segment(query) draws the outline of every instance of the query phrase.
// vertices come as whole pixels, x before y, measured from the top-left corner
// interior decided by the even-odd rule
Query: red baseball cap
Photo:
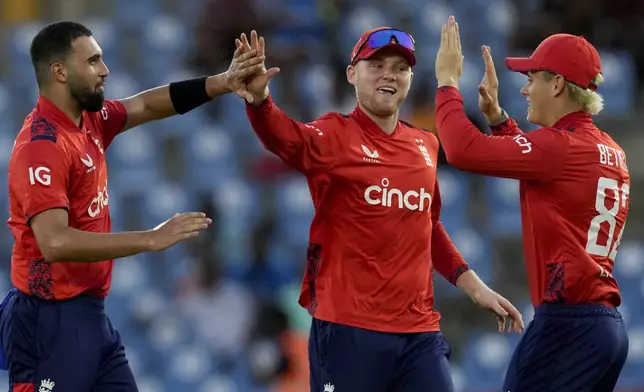
[[[365,31],[352,50],[351,59],[351,65],[355,65],[358,61],[368,59],[380,50],[386,48],[390,48],[395,50],[407,60],[412,67],[416,62],[415,53],[415,43],[413,38],[409,33],[388,27],[380,27]]]
[[[529,58],[506,58],[505,64],[512,71],[526,74],[530,72],[546,71],[563,76],[568,81],[582,88],[595,90],[598,86],[592,82],[602,71],[600,56],[594,46],[582,37],[563,33],[552,35],[542,41]]]

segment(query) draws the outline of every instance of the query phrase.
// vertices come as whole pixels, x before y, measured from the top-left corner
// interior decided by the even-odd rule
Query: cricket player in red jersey
[[[528,133],[521,132],[515,121],[507,116],[498,104],[498,83],[489,47],[482,47],[486,70],[479,92],[480,108],[492,126],[493,136],[482,134],[466,117],[458,87],[463,58],[456,21],[451,17],[443,28],[441,45],[436,62],[436,72],[439,88],[436,98],[436,115],[438,132],[448,160],[454,167],[471,172],[519,180],[523,227],[523,240],[531,297],[536,310],[535,315],[517,347],[508,369],[503,390],[515,392],[540,391],[613,391],[628,353],[628,336],[621,316],[617,309],[621,302],[617,282],[611,274],[628,212],[630,179],[624,152],[610,136],[595,126],[591,116],[602,111],[602,98],[595,91],[602,80],[600,56],[594,47],[582,37],[557,33],[544,40],[529,58],[508,58],[505,63],[510,70],[527,74],[528,81],[521,92],[529,100],[528,121],[543,127]]]
[[[41,95],[33,112],[26,117],[22,130],[17,135],[9,166],[10,228],[15,239],[12,257],[11,278],[15,287],[3,301],[0,319],[0,338],[9,373],[10,390],[17,392],[55,391],[137,391],[119,336],[104,313],[104,300],[110,288],[113,260],[146,251],[159,251],[198,234],[209,225],[210,219],[201,213],[178,214],[150,231],[111,233],[105,151],[119,133],[141,124],[191,110],[219,95],[240,89],[241,82],[249,73],[262,67],[262,58],[237,51],[228,71],[220,75],[173,83],[118,101],[104,101],[104,85],[109,72],[103,60],[100,48],[87,28],[74,22],[60,22],[46,26],[33,39],[30,51]]]
[[[434,310],[433,269],[453,284],[461,288],[479,305],[494,312],[500,319],[500,332],[505,329],[506,316],[512,319],[511,330],[523,329],[521,315],[508,301],[486,286],[468,266],[453,244],[440,221],[441,200],[436,175],[438,141],[433,134],[398,120],[398,112],[409,91],[415,59],[413,38],[406,32],[384,27],[365,32],[355,46],[347,70],[348,81],[355,86],[358,104],[351,114],[329,113],[312,122],[302,123],[292,120],[275,105],[269,94],[268,82],[279,70],[275,68],[261,72],[246,80],[246,90],[254,99],[247,106],[247,113],[253,128],[266,148],[307,176],[315,208],[310,234],[306,271],[299,303],[313,316],[309,346],[311,391],[334,391],[370,392],[453,391],[449,365],[450,348],[439,329],[440,315]],[[236,44],[264,55],[264,42],[252,31],[250,45],[244,34]]]

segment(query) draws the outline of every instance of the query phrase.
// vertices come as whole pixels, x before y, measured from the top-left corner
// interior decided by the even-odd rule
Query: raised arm
[[[149,122],[166,118],[178,114],[184,114],[208,102],[218,96],[231,92],[242,94],[243,80],[263,67],[263,57],[257,56],[256,50],[243,53],[241,48],[237,48],[229,69],[225,72],[217,75],[176,82],[170,84],[145,91],[131,97],[120,100],[127,113],[127,121],[123,129],[124,130]]]
[[[267,70],[264,66],[260,71],[254,74],[246,80],[246,88],[250,99],[247,98],[246,111],[252,127],[265,147],[278,156],[289,166],[305,173],[328,170],[334,165],[342,144],[338,139],[338,128],[344,123],[339,115],[331,114],[326,115],[312,122],[304,123],[293,120],[274,104],[270,94],[268,85],[271,79],[280,71],[277,67]],[[250,42],[244,33],[236,41],[237,49],[242,48],[244,52],[255,51],[260,58],[264,58],[265,46],[263,37],[258,37],[257,32],[251,31]]]
[[[460,93],[456,87],[444,86],[439,88],[436,97],[436,118],[437,130],[448,161],[455,168],[475,173],[522,180],[545,181],[551,180],[559,174],[563,166],[568,144],[567,139],[557,130],[545,128],[525,134],[518,134],[514,136],[490,136],[482,133],[467,118]]]
[[[342,147],[338,139],[336,130],[341,124],[341,120],[332,114],[326,115],[311,123],[304,123],[293,120],[274,104],[270,95],[260,106],[246,105],[247,114],[253,129],[266,149],[278,156],[289,166],[304,173],[328,170],[335,164],[338,153]]]

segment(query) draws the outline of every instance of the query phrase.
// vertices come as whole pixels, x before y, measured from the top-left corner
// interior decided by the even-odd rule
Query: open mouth
[[[395,94],[397,90],[395,88],[391,87],[381,87],[376,90],[381,94],[395,95],[393,94]]]

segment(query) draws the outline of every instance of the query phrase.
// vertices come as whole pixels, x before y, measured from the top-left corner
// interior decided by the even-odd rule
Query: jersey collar
[[[84,110],[81,116],[81,122],[80,126],[76,125],[74,121],[68,116],[57,106],[51,101],[44,96],[40,95],[37,101],[36,106],[36,113],[47,117],[54,121],[54,122],[64,126],[65,129],[74,130],[79,130],[83,129],[83,124],[85,124],[85,112]]]
[[[361,127],[374,136],[387,139],[399,137],[403,128],[402,122],[398,121],[396,127],[391,135],[386,134],[358,105],[350,115]]]
[[[591,115],[583,111],[578,111],[567,114],[556,122],[553,127],[558,129],[573,130],[578,127],[582,124],[592,124],[592,119]]]

